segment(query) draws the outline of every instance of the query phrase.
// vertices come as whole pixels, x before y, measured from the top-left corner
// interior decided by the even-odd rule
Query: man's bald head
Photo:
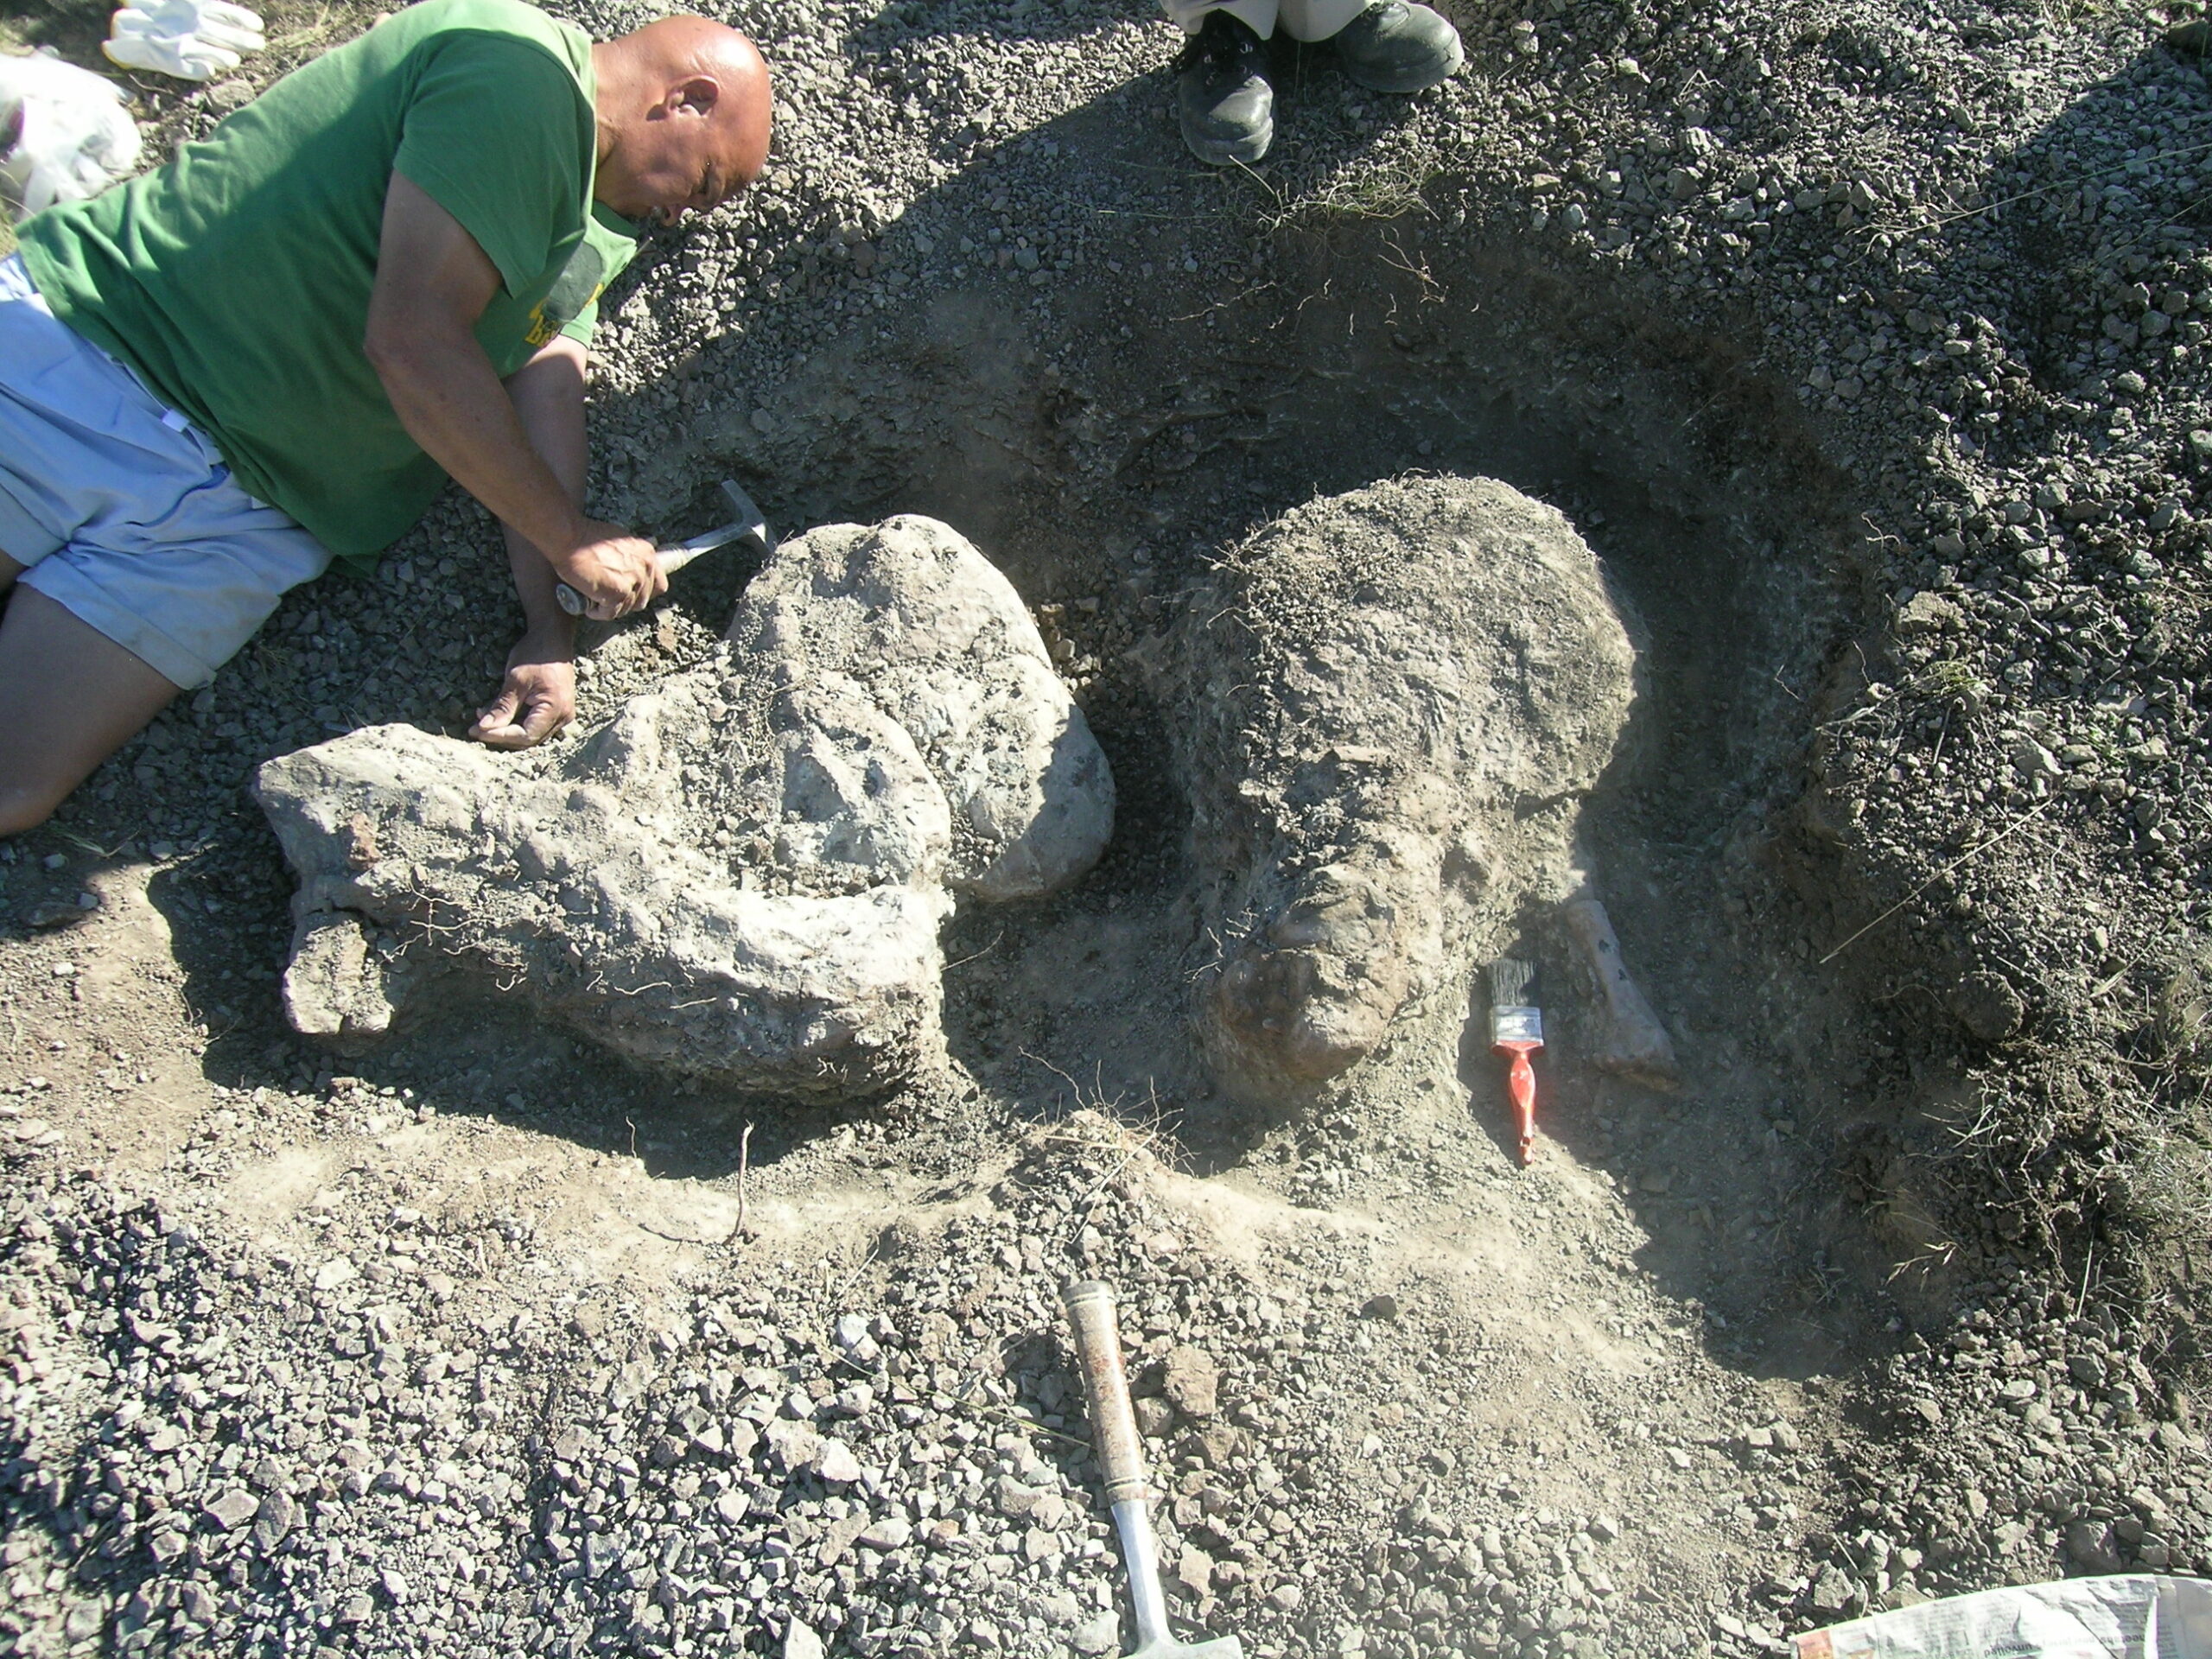
[[[705,17],[679,14],[593,48],[599,148],[595,195],[626,217],[672,220],[686,210],[705,211],[734,195],[755,178],[765,163],[770,139],[772,98],[767,67],[755,45],[740,32]]]

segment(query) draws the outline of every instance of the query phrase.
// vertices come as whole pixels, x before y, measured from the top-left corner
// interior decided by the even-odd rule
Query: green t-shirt
[[[454,216],[498,268],[502,283],[474,332],[503,378],[562,331],[588,340],[599,293],[635,252],[634,228],[592,200],[596,140],[589,42],[581,32],[518,0],[423,0],[281,80],[162,168],[89,200],[53,207],[21,227],[22,251],[35,285],[60,319],[137,371],[154,391],[208,434],[245,488],[289,512],[335,554],[361,569],[419,518],[446,476],[404,431],[362,349],[389,177],[396,168]]]

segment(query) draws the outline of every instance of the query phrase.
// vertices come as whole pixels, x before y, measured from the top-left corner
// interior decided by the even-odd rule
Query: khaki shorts
[[[288,588],[322,574],[330,554],[288,515],[252,498],[236,484],[209,440],[161,403],[127,368],[55,319],[32,284],[19,256],[0,261],[0,551],[29,568],[18,581],[42,593],[183,690],[202,685],[254,633]]]
[[[1202,26],[1206,13],[1224,9],[1251,29],[1262,40],[1270,39],[1278,27],[1290,38],[1303,42],[1319,42],[1338,33],[1364,10],[1370,0],[1160,0],[1165,14],[1187,33],[1196,33]]]

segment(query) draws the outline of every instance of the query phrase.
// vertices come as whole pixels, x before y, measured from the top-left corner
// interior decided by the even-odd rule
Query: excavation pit
[[[961,529],[1014,581],[1110,760],[1120,804],[1099,868],[1057,898],[959,913],[944,931],[943,1015],[954,1085],[858,1092],[826,1118],[692,1082],[625,1081],[654,1100],[634,1131],[647,1169],[730,1180],[745,1125],[753,1170],[799,1172],[861,1132],[891,1160],[929,1162],[944,1141],[1089,1107],[1154,1127],[1192,1167],[1313,1210],[1322,1228],[1397,1191],[1426,1217],[1417,1229],[1488,1307],[1556,1323],[1516,1264],[1574,1237],[1630,1227],[1648,1282],[1706,1311],[1699,1342],[1744,1376],[1816,1378],[1887,1343],[1882,1325],[1943,1305],[1940,1282],[1889,1282],[1917,1211],[1873,1173],[1891,1223],[1871,1226],[1834,1168],[1839,1136],[1897,1108],[1868,1084],[1855,982],[1807,969],[1804,944],[1830,920],[1802,903],[1834,875],[1806,855],[1796,815],[1813,715],[1856,605],[1846,492],[1818,461],[1793,411],[1722,342],[1681,334],[1643,306],[1578,289],[1421,219],[1286,238],[1270,290],[1207,309],[1205,284],[1172,305],[1186,321],[1120,335],[1119,309],[1052,321],[984,291],[934,296],[810,358],[777,395],[766,444],[683,441],[611,481],[618,497],[680,499],[696,481],[737,469],[785,527],[925,512]],[[1280,793],[1288,778],[1224,779],[1237,735],[1194,736],[1224,706],[1272,707],[1272,690],[1241,653],[1216,663],[1224,573],[1279,524],[1330,501],[1490,478],[1516,489],[1586,537],[1636,654],[1630,715],[1610,757],[1571,787],[1573,825],[1484,918],[1399,987],[1357,1063],[1310,1077],[1256,1077],[1207,1013],[1250,899],[1222,875],[1252,856],[1211,797]],[[1477,981],[1484,959],[1516,946],[1541,961],[1553,1029],[1539,1121],[1553,1166],[1501,1185],[1514,1150]],[[1672,1094],[1602,1071],[1603,1006],[1554,906],[1587,884],[1603,899],[1684,1063]],[[474,1056],[463,1071],[574,1072],[512,1016],[470,1002],[351,1068],[410,1077],[431,1057]],[[608,713],[667,673],[670,623],[620,628],[597,645],[588,708]],[[724,626],[724,598],[748,573],[709,558],[674,594],[679,661]],[[1266,740],[1308,767],[1357,734],[1333,729],[1302,749],[1294,709]],[[548,1127],[606,1119],[573,1081]],[[1477,1179],[1484,1198],[1435,1198],[1436,1171]],[[1579,1340],[1610,1346],[1603,1319],[1572,1317]]]
[[[1416,216],[1280,232],[1262,286],[1174,276],[1166,236],[1142,318],[1103,291],[1048,315],[1014,287],[929,294],[805,356],[744,422],[671,423],[667,443],[603,476],[610,512],[691,530],[719,476],[739,475],[784,533],[925,515],[960,531],[1005,574],[1113,771],[1115,833],[1080,879],[957,912],[937,938],[944,1054],[914,1050],[892,1086],[760,1077],[749,1093],[653,1048],[654,1007],[606,1004],[632,1035],[609,1045],[589,1004],[530,1003],[517,979],[439,990],[386,1035],[314,1058],[312,1118],[283,1121],[223,1166],[223,1211],[303,1262],[342,1345],[459,1340],[461,1325],[534,1308],[581,1390],[543,1401],[529,1524],[576,1548],[560,1447],[605,1428],[652,1499],[753,1540],[748,1481],[779,1482],[772,1523],[818,1554],[887,1502],[886,1541],[961,1513],[967,1491],[901,1459],[936,1397],[972,1402],[1022,1478],[1082,1491],[1079,1457],[1039,1472],[1077,1433],[1045,1290],[1078,1270],[1135,1287],[1137,1332],[1205,1350],[1224,1370],[1221,1420],[1147,1408],[1188,1512],[1169,1519],[1193,1618],[1208,1595],[1265,1630],[1358,1615],[1371,1552],[1401,1533],[1484,1559],[1485,1516],[1526,1516],[1504,1548],[1605,1549],[1656,1602],[1595,1601],[1631,1646],[1756,1569],[1759,1532],[1716,1536],[1704,1513],[1724,1486],[1752,1511],[1815,1516],[1838,1502],[1825,1467],[1784,1453],[1848,1426],[1836,1382],[1948,1306],[1942,1273],[1891,1276],[1933,1225],[1901,1171],[1853,1164],[1856,1129],[1902,1108],[1867,1071],[1863,986],[1807,959],[1841,930],[1804,899],[1837,878],[1807,853],[1799,808],[1808,746],[1837,655],[1859,626],[1849,499],[1782,397],[1726,341],[1682,334],[1646,300],[1577,287]],[[1240,917],[1290,863],[1253,845],[1236,805],[1340,805],[1402,760],[1403,729],[1358,742],[1357,697],[1303,729],[1217,610],[1278,530],[1334,505],[1490,489],[1490,480],[1588,547],[1619,637],[1621,723],[1552,784],[1495,792],[1484,836],[1511,876],[1459,917],[1434,875],[1436,936],[1337,1065],[1288,1077],[1210,1025]],[[682,575],[665,607],[588,640],[588,724],[721,669],[715,642],[753,571],[713,555]],[[1602,898],[1682,1065],[1672,1093],[1601,1070],[1601,1006],[1556,906],[1586,880]],[[1484,958],[1510,947],[1541,963],[1548,1021],[1536,1164],[1520,1170],[1477,981]],[[768,1374],[805,1393],[816,1325],[841,1344],[819,1427],[868,1452],[861,1482],[825,1452],[713,1450],[691,1411],[721,1412]],[[1270,1563],[1271,1506],[1230,1528],[1204,1497],[1265,1470],[1338,1522],[1302,1551],[1298,1596]],[[404,1217],[374,1279],[320,1255],[329,1217],[369,1204]],[[1105,1560],[1044,1527],[1027,1565],[1103,1597]],[[275,843],[257,841],[262,965],[274,968],[290,930]],[[260,1042],[219,1073],[242,1101],[295,1058],[264,1010]],[[914,1599],[938,1593],[922,1565],[887,1542],[876,1568]],[[1517,1610],[1468,1611],[1466,1650],[1509,1639]],[[375,601],[343,588],[314,600],[318,639]],[[614,1581],[575,1576],[579,1618],[614,1617]],[[1316,602],[1332,595],[1325,534],[1301,546]],[[137,1126],[149,1160],[188,1133],[156,1112]],[[226,964],[185,957],[187,987],[212,1001]],[[679,1014],[683,995],[643,972],[621,987]],[[149,889],[189,937],[177,874]],[[661,388],[601,391],[619,421]],[[1422,912],[1388,876],[1376,908]]]
[[[1508,905],[1478,948],[1531,947],[1556,990],[1543,1131],[1580,1159],[1618,1170],[1626,1206],[1709,1235],[1722,1306],[1760,1306],[1772,1263],[1731,1260],[1730,1240],[1806,1224],[1806,1206],[1785,1198],[1809,1135],[1872,1107],[1853,1093],[1850,988],[1802,971],[1807,914],[1793,907],[1794,809],[1823,677],[1855,622],[1847,493],[1817,458],[1792,401],[1758,378],[1730,342],[1679,332],[1649,300],[1576,288],[1499,250],[1469,247],[1436,218],[1339,219],[1275,237],[1264,277],[1193,278],[1179,269],[1180,230],[1132,232],[1124,262],[1155,270],[1139,318],[1121,294],[1079,290],[1081,310],[1040,312],[1019,287],[938,293],[883,313],[799,363],[752,421],[671,427],[666,446],[608,474],[614,511],[683,502],[711,514],[710,480],[738,472],[788,535],[812,524],[928,513],[970,537],[1022,594],[1112,763],[1121,809],[1100,868],[1057,900],[961,914],[944,932],[944,1016],[951,1057],[996,1107],[1027,1116],[1083,1103],[1147,1103],[1207,1170],[1245,1166],[1311,1135],[1317,1101],[1363,1138],[1408,1110],[1503,1152],[1506,1127],[1471,987],[1480,963],[1459,953],[1395,1016],[1373,1061],[1315,1088],[1227,1088],[1192,1023],[1230,906],[1196,895],[1225,857],[1219,813],[1192,819],[1193,794],[1242,781],[1192,776],[1189,699],[1205,681],[1215,565],[1287,513],[1396,480],[1495,478],[1561,514],[1595,551],[1638,650],[1630,719],[1580,818],[1591,876],[1691,1071],[1684,1096],[1644,1095],[1577,1058],[1595,998],[1542,904]],[[718,555],[680,578],[669,617],[623,627],[598,643],[586,710],[611,711],[720,631],[746,569]],[[1791,1148],[1771,1190],[1708,1191],[1748,1146]],[[711,1145],[738,1107],[672,1107],[668,1134]],[[454,1037],[450,1019],[407,1039],[423,1056]],[[815,1131],[803,1116],[759,1142],[804,1144]],[[1809,1230],[1827,1248],[1840,1212],[1824,1204]],[[526,1050],[538,1039],[473,1008]]]

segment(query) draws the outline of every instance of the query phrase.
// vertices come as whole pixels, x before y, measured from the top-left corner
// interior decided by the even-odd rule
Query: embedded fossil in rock
[[[1590,550],[1560,512],[1492,480],[1416,477],[1298,507],[1231,552],[1185,616],[1169,690],[1182,714],[1178,762],[1193,795],[1192,845],[1206,941],[1193,984],[1198,1040],[1218,1081],[1234,1096],[1280,1107],[1312,1099],[1377,1048],[1399,1014],[1503,941],[1523,908],[1571,892],[1580,804],[1611,757],[1632,699],[1633,648]]]
[[[1563,905],[1560,920],[1597,995],[1591,1062],[1599,1068],[1654,1089],[1675,1089],[1681,1084],[1681,1068],[1669,1033],[1626,968],[1618,942],[1603,903],[1586,891]]]
[[[631,1057],[739,1086],[813,1096],[866,1095],[909,1077],[941,1049],[939,927],[960,893],[987,901],[1052,893],[1087,872],[1111,834],[1114,787],[1107,764],[1010,583],[948,525],[910,515],[873,527],[829,525],[784,544],[749,587],[717,656],[637,696],[575,743],[510,756],[398,725],[364,730],[268,762],[254,788],[300,880],[286,1009],[302,1032],[346,1039],[376,1036],[433,975],[467,971]]]

